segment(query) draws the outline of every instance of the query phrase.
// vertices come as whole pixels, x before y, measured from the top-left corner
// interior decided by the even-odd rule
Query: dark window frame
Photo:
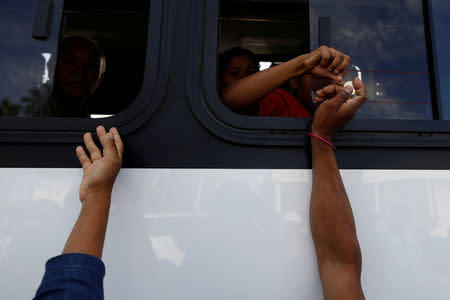
[[[36,142],[46,142],[71,143],[80,141],[83,133],[89,131],[95,131],[96,126],[103,125],[108,128],[113,126],[118,128],[122,135],[126,135],[135,130],[150,119],[158,110],[163,101],[166,88],[169,80],[170,64],[172,49],[172,37],[174,29],[175,0],[151,0],[150,5],[144,75],[141,88],[135,100],[123,111],[111,117],[99,119],[65,118],[36,118],[0,117],[0,142],[17,142],[21,143]]]
[[[311,119],[291,118],[269,118],[242,116],[227,109],[222,103],[217,92],[217,71],[218,41],[220,37],[219,26],[219,20],[220,0],[192,0],[190,11],[190,32],[188,54],[188,73],[197,75],[187,77],[187,92],[189,104],[197,120],[213,134],[225,140],[236,143],[252,145],[295,146],[307,146],[307,134],[311,123]],[[450,147],[450,121],[440,120],[352,120],[335,138],[336,146],[361,147]],[[431,75],[430,83],[432,91],[432,98],[436,95],[436,82],[434,74],[432,35],[427,0],[423,0],[425,30],[429,67]],[[434,103],[439,99],[433,99]]]

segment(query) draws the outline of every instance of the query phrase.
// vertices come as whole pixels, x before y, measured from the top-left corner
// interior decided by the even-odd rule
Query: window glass
[[[448,5],[448,1],[440,0],[431,0],[433,26],[434,28],[434,40],[436,59],[435,63],[436,67],[435,71],[437,75],[438,84],[439,88],[442,112],[443,119],[448,120],[450,119],[450,57],[448,54],[448,49],[450,49],[450,38],[449,34],[450,28],[450,6]]]
[[[86,101],[85,106],[80,113],[82,117],[87,115],[92,118],[106,117],[117,114],[129,106],[136,98],[140,90],[144,73],[149,9],[149,1],[127,1],[123,2],[111,1],[92,1],[66,0],[64,4],[64,29],[62,41],[71,37],[85,37],[94,42],[104,60],[96,63],[87,59],[85,67],[87,73],[91,67],[100,68],[101,73],[97,79],[88,82],[94,90],[92,94],[85,97],[86,93],[80,93],[84,96],[74,102]],[[54,95],[61,97],[63,102],[65,97],[58,96],[58,68],[57,66]],[[70,75],[71,58],[69,54],[69,76],[76,77],[76,70]],[[60,47],[60,55],[64,50],[64,41]],[[61,54],[61,62],[65,60]],[[68,111],[73,110],[70,105]]]
[[[337,2],[332,0],[286,0],[282,1],[260,0],[232,0],[222,1],[220,21],[221,35],[219,52],[223,53],[234,47],[241,47],[252,51],[255,55],[259,69],[268,68],[315,49],[321,45],[332,47],[350,56],[352,60],[346,80],[350,80],[357,76],[361,78],[365,84],[368,92],[368,101],[359,111],[356,118],[365,119],[412,119],[427,120],[433,118],[422,4],[421,0],[373,1],[366,0],[356,1],[345,0]],[[305,100],[309,96],[303,91],[299,90],[298,86],[305,87],[300,81],[295,87],[290,81],[281,87],[279,98],[294,96],[309,110]],[[218,91],[222,93],[221,84],[227,84],[222,76],[224,68],[219,57]],[[255,114],[256,109],[249,111],[234,111],[244,114]],[[261,99],[259,114],[261,116]],[[224,100],[226,106],[233,110]]]
[[[18,57],[19,65],[14,61],[15,71],[8,71],[9,74],[15,74],[14,79],[0,87],[0,94],[9,101],[3,101],[3,106],[13,105],[15,115],[29,117],[56,117],[99,118],[115,115],[130,105],[139,93],[144,73],[149,6],[149,1],[135,1],[121,2],[65,0],[62,12],[62,21],[60,33],[53,42],[53,51],[43,50],[26,45],[18,46],[11,45],[14,38],[12,33],[2,40],[2,51],[9,51],[9,56],[18,56],[17,52],[26,51],[33,60],[33,64]],[[30,35],[26,29],[34,20],[28,16],[25,20],[29,23],[22,25],[24,37]],[[2,10],[0,14],[11,16],[11,7],[7,6],[8,11]],[[8,58],[3,55],[1,64],[8,64]],[[28,2],[23,1],[25,7],[29,7]],[[16,78],[20,75],[28,78]],[[57,44],[58,52],[54,52]]]
[[[41,1],[43,11],[49,12],[47,16],[43,16],[38,20],[37,8],[39,1],[18,0],[0,1],[0,30],[1,34],[0,47],[0,68],[3,74],[0,83],[0,116],[23,116],[38,108],[50,93],[53,80],[53,67],[51,63],[56,54],[60,16],[58,9],[59,2],[55,1],[51,7],[45,5],[45,1]],[[48,28],[48,37],[44,31],[43,36],[37,35],[33,37],[35,21],[40,21],[41,27]]]
[[[344,0],[338,2],[330,0],[310,0],[311,38],[311,48],[319,46],[321,36],[324,40],[322,42],[330,45],[352,57],[352,67],[348,77],[357,75],[361,76],[368,92],[368,101],[357,114],[356,118],[411,119],[432,119],[431,101],[422,5],[422,0],[375,1],[367,0],[356,1]]]

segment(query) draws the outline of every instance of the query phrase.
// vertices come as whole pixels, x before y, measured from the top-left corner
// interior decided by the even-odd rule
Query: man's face
[[[88,97],[92,95],[95,90],[99,78],[100,66],[100,55],[97,49],[89,42],[81,39],[74,39],[64,43],[59,53],[56,67],[55,80],[55,88],[62,96],[69,97]]]

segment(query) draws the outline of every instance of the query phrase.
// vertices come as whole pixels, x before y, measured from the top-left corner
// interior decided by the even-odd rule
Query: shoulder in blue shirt
[[[64,254],[47,260],[45,273],[43,279],[34,299],[43,299],[47,300],[54,299],[104,299],[103,286],[103,280],[105,273],[105,266],[101,260],[91,255],[76,253]]]

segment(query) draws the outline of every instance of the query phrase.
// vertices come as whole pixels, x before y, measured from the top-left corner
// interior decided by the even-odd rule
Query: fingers
[[[84,140],[86,147],[90,154],[91,160],[94,161],[95,161],[102,158],[102,154],[98,147],[95,144],[92,137],[91,133],[86,133],[84,136]]]
[[[366,95],[366,91],[364,85],[360,79],[356,77],[353,81],[353,84],[356,90],[356,94],[357,96],[345,102],[343,106],[344,111],[345,111],[353,116],[361,106],[366,100],[367,99]]]
[[[327,47],[320,47],[319,50],[320,48],[321,57],[322,57],[320,65],[323,68],[325,68],[330,64],[332,57],[330,49]]]
[[[357,93],[358,93],[358,89],[359,90],[365,94],[365,87],[361,80],[357,77],[355,77],[352,83],[353,83],[353,85]]]
[[[332,54],[334,58],[332,63],[329,68],[329,71],[334,73],[333,74],[337,76],[340,75],[340,78],[335,82],[341,83],[341,82],[345,76],[348,70],[348,68],[351,62],[351,58],[348,56],[336,50],[331,48]]]
[[[310,56],[305,62],[305,66],[307,70],[311,70],[313,74],[317,76],[331,79],[342,86],[344,77],[351,62],[350,56],[345,55],[334,49],[325,46],[321,46],[310,54]]]
[[[318,91],[317,92],[318,95],[322,97],[329,98],[330,98],[334,97],[337,93],[337,87],[335,84],[331,84],[327,86]]]
[[[332,48],[327,47],[323,46],[319,48],[319,53],[321,54],[322,58],[320,66],[323,67],[327,67],[328,65],[328,70],[336,75],[338,75],[346,71],[349,66],[351,62],[351,58],[348,56]]]
[[[86,146],[91,156],[90,160],[89,158],[81,147],[81,149],[77,149],[77,155],[83,156],[83,153],[89,161],[91,163],[102,158],[104,156],[118,156],[122,161],[124,146],[119,134],[118,130],[114,127],[110,129],[108,134],[103,126],[97,126],[96,131],[98,136],[101,144],[103,148],[103,155],[100,150],[95,144],[92,137],[91,133],[86,133],[84,136],[84,141]],[[79,161],[83,164],[83,162]]]
[[[336,84],[331,84],[317,91],[316,92],[316,96],[315,101],[319,102],[323,102],[324,100],[333,98],[337,93],[337,88]]]
[[[103,148],[105,147],[106,137],[107,134],[105,128],[102,126],[98,126],[96,129],[97,134],[99,138],[101,144]]]
[[[353,84],[357,96],[353,98],[357,98],[359,97],[362,99],[358,99],[363,102],[361,104],[365,102],[367,98],[366,94],[366,90],[364,85],[362,81],[357,77],[355,77],[354,81],[353,79]]]
[[[352,116],[352,118],[357,111],[364,103],[366,100],[366,98],[361,96],[357,96],[351,99],[350,99],[343,104],[341,110],[345,112],[347,114]]]
[[[82,146],[78,146],[76,149],[76,153],[84,171],[86,171],[88,167],[93,163],[87,155]]]
[[[337,75],[341,72],[338,72],[338,70],[336,70],[337,67],[341,65],[345,58],[343,55],[336,55],[333,60],[331,64],[328,68],[329,71],[335,73],[333,74]]]
[[[343,85],[344,81],[344,79],[342,75],[339,75],[334,78],[334,79],[337,84],[342,85]]]
[[[334,73],[337,74],[342,74],[344,77],[347,72],[347,70],[351,62],[351,58],[349,56],[345,55],[342,54],[343,58],[342,62],[335,68]]]
[[[112,133],[114,138],[114,142],[118,152],[118,154],[121,160],[122,160],[124,150],[124,146],[119,133],[117,129],[117,128],[114,127],[110,129],[110,133]]]
[[[107,133],[106,132],[105,128],[102,126],[98,126],[96,130],[103,148],[103,155],[106,157],[110,156],[114,156],[118,157],[118,153],[117,149],[115,145],[114,138],[113,134],[111,132]]]
[[[351,86],[346,86],[343,88],[342,88],[339,86],[335,85],[336,87],[336,95],[329,101],[339,107],[340,106],[347,101],[348,101],[351,96],[353,89]]]
[[[348,71],[348,67],[343,71],[342,71],[340,75],[343,77],[345,77],[349,70]]]

